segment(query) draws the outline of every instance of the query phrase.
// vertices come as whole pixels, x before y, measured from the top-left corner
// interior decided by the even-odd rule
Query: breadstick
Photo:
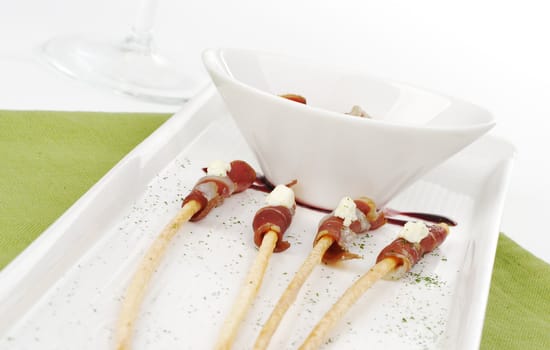
[[[197,201],[188,201],[181,209],[178,213],[156,238],[141,261],[127,289],[122,305],[117,325],[117,333],[116,350],[122,350],[129,349],[135,321],[139,312],[139,308],[145,295],[146,288],[154,272],[158,266],[171,240],[182,225],[186,222],[202,208]]]
[[[240,292],[232,309],[224,323],[217,343],[214,349],[221,350],[229,349],[233,343],[238,331],[238,327],[244,318],[261,285],[269,260],[273,252],[281,252],[289,248],[290,244],[283,240],[283,236],[290,224],[295,211],[296,205],[293,191],[289,187],[282,185],[278,185],[266,198],[266,206],[257,211],[253,220],[254,238],[254,242],[259,248],[259,252],[241,288]]]
[[[430,252],[443,243],[449,232],[448,224],[442,223],[430,226],[417,222],[408,222],[401,232],[400,236],[383,249],[377,257],[377,263],[364,275],[349,288],[323,317],[314,328],[299,349],[302,350],[317,349],[327,337],[330,331],[356,301],[377,281],[382,278],[398,279],[411,269],[425,254]]]
[[[384,259],[378,263],[370,270],[352,285],[323,317],[311,332],[299,350],[307,350],[318,349],[322,344],[326,337],[326,335],[343,316],[354,303],[377,281],[389,273],[395,267],[396,263],[394,259]]]
[[[311,273],[314,268],[320,264],[323,257],[328,248],[335,242],[331,236],[324,236],[316,243],[308,256],[294,276],[292,280],[278,301],[269,318],[264,325],[254,345],[254,350],[262,349],[266,349],[272,337],[289,307],[294,303],[302,286]]]
[[[244,161],[236,160],[229,164],[218,161],[212,162],[208,168],[207,175],[199,180],[189,195],[183,200],[182,208],[155,239],[142,259],[127,289],[123,300],[118,319],[115,338],[115,349],[120,350],[130,349],[133,330],[147,287],[155,270],[158,266],[171,240],[183,224],[188,221],[197,221],[203,218],[215,207],[223,203],[224,199],[235,193],[241,192],[250,187],[256,178],[256,173],[253,168]]]
[[[385,223],[385,216],[377,210],[373,201],[365,197],[360,198],[354,201],[348,197],[344,197],[334,211],[322,219],[319,226],[312,250],[280,298],[270,316],[264,325],[254,345],[254,350],[262,350],[267,348],[273,335],[291,304],[296,300],[298,293],[315,266],[319,265],[321,261],[332,263],[343,260],[358,258],[359,256],[348,251],[345,245],[346,235],[359,234],[379,227]]]
[[[256,295],[262,283],[264,274],[278,239],[277,233],[273,231],[269,231],[264,237],[257,256],[242,285],[241,289],[231,310],[228,317],[223,324],[217,344],[214,348],[218,350],[229,349],[237,334],[238,328]]]

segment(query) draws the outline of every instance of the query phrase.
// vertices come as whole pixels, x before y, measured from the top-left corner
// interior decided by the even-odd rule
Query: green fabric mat
[[[66,210],[124,156],[167,119],[169,115],[92,113],[80,112],[42,112],[0,111],[0,269],[8,263]]]
[[[550,349],[550,266],[522,248],[502,233],[499,238],[496,255],[481,345],[481,349]]]
[[[0,111],[0,269],[8,263],[54,221],[126,154],[165,121],[170,116],[162,114],[55,112]],[[550,266],[521,248],[502,233],[499,239],[481,346],[482,349],[550,349]]]

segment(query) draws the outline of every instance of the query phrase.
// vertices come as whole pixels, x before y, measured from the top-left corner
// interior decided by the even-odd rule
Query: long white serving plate
[[[0,349],[107,349],[113,346],[114,325],[124,290],[140,259],[156,235],[180,208],[181,200],[203,174],[201,169],[214,159],[243,159],[257,166],[254,156],[246,145],[216,92],[211,87],[189,103],[121,161],[31,245],[0,273]],[[380,281],[355,305],[332,333],[326,344],[326,349],[407,348],[475,349],[479,346],[504,200],[515,148],[507,142],[486,136],[467,148],[414,184],[389,204],[394,209],[437,213],[452,217],[458,222],[445,243],[433,253],[428,255],[401,281]],[[257,250],[252,241],[251,220],[262,204],[265,193],[249,190],[228,199],[200,222],[185,224],[175,238],[153,279],[143,304],[134,337],[135,349],[211,349]],[[351,283],[374,264],[377,253],[396,236],[399,226],[387,225],[358,239],[352,248],[364,258],[331,266],[319,266],[310,277],[273,338],[271,349],[296,349],[320,318]],[[287,235],[292,248],[272,257],[262,288],[242,326],[234,349],[249,349],[280,295],[310,250],[319,219],[325,214],[299,207]]]

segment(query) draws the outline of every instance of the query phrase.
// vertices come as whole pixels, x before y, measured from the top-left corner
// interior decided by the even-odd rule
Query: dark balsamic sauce
[[[395,218],[395,216],[402,216],[414,218],[434,223],[445,223],[450,226],[456,226],[458,223],[450,218],[437,214],[417,212],[404,212],[389,208],[385,208],[383,211],[387,219],[387,222],[391,224],[403,226],[408,222],[406,220]],[[250,187],[251,189],[267,193],[269,193],[274,189],[274,185],[262,175],[257,175],[255,182]],[[296,205],[309,209],[324,213],[329,213],[333,210],[318,207],[296,200]],[[290,187],[298,182],[294,180],[286,185]],[[206,174],[207,168],[201,168]]]
[[[388,223],[403,226],[406,224],[407,220],[395,218],[394,216],[402,216],[414,218],[434,223],[445,223],[450,226],[456,226],[458,223],[450,218],[437,214],[417,212],[404,212],[389,208],[385,208],[384,211]],[[264,177],[259,175],[256,180],[249,188],[259,191],[267,193],[271,192],[275,186]],[[329,209],[321,208],[296,200],[296,205],[324,213],[329,213],[333,211]],[[287,185],[289,187],[296,183],[296,180]]]
[[[256,180],[255,181],[250,187],[251,189],[267,193],[270,193],[274,188],[274,186],[263,176],[257,176]]]

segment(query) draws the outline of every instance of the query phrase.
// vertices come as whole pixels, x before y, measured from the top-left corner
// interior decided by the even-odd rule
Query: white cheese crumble
[[[429,235],[429,230],[427,226],[423,223],[418,221],[410,221],[405,224],[403,228],[398,235],[398,237],[401,237],[412,243],[419,243],[421,240]]]
[[[211,162],[207,169],[207,175],[210,176],[226,176],[229,171],[231,170],[231,166],[230,164],[223,161],[218,160],[214,160],[216,161]]]
[[[356,205],[352,198],[348,197],[343,197],[337,207],[334,211],[334,216],[344,219],[343,226],[349,227],[353,221],[357,220]]]
[[[368,118],[373,118],[365,112],[360,106],[356,105],[354,105],[351,110],[351,111],[347,113],[348,115],[361,117]]]
[[[295,203],[295,196],[293,190],[288,187],[284,185],[277,185],[267,196],[265,200],[266,204],[270,206],[280,206],[278,205],[284,206],[290,209],[294,207]]]

